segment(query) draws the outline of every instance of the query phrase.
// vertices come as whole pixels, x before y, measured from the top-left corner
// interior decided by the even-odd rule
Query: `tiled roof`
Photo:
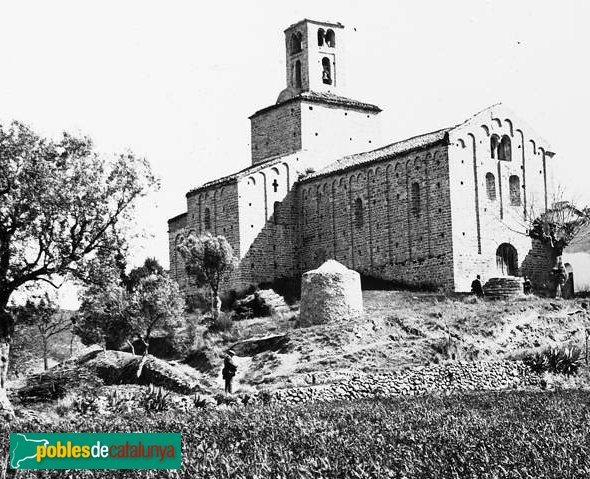
[[[330,164],[326,167],[316,172],[310,174],[299,181],[304,182],[323,176],[357,167],[358,166],[394,157],[408,152],[414,150],[423,148],[435,144],[448,141],[447,133],[455,127],[447,128],[417,136],[401,141],[370,151],[344,157]]]
[[[367,111],[378,112],[383,111],[376,105],[325,92],[319,92],[309,91],[299,93],[299,94],[279,103],[267,107],[257,111],[249,117],[250,119],[260,114],[273,109],[280,105],[299,100],[311,102],[335,105],[342,106],[346,106]]]

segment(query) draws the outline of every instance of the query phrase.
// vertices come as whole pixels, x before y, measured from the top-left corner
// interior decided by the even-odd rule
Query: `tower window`
[[[354,207],[354,211],[355,227],[358,228],[362,228],[364,223],[363,207],[363,203],[361,199],[357,198],[355,201]]]
[[[330,47],[335,47],[335,34],[333,30],[332,29],[328,29],[326,32],[325,37],[326,44]]]
[[[324,43],[325,31],[321,28],[320,28],[317,33],[318,45],[320,47],[324,45]]]
[[[510,201],[511,205],[516,206],[520,206],[521,204],[520,181],[519,177],[515,175],[511,175],[509,179]]]
[[[301,32],[295,32],[291,37],[291,43],[290,47],[291,53],[292,54],[298,53],[302,51],[302,36]]]
[[[420,214],[421,205],[420,196],[420,187],[419,183],[415,182],[411,184],[412,204],[412,212],[415,216],[419,216]]]
[[[498,159],[505,161],[511,161],[511,142],[510,138],[506,135],[504,135],[501,140],[498,151]]]
[[[486,181],[487,195],[489,200],[494,201],[496,200],[496,188],[495,179],[494,175],[490,172],[489,171],[486,175]]]
[[[301,62],[298,59],[294,65],[294,74],[293,83],[295,88],[302,88]]]
[[[498,149],[500,141],[498,136],[494,134],[490,137],[490,146],[491,158],[495,158],[497,157]]]
[[[322,80],[324,84],[328,84],[330,85],[332,84],[332,80],[331,67],[330,60],[327,56],[322,59],[322,65],[323,69],[322,74]]]
[[[205,208],[204,213],[204,226],[205,230],[210,230],[211,228],[211,219],[210,210],[209,208]]]

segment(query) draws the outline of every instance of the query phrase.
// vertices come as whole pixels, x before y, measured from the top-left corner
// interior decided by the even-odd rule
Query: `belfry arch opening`
[[[518,276],[518,254],[516,248],[509,243],[503,243],[497,248],[496,255],[496,263],[499,274],[503,276]]]

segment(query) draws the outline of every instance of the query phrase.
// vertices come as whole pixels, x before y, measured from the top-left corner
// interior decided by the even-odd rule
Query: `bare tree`
[[[47,292],[40,297],[29,298],[23,307],[17,308],[17,314],[20,321],[24,324],[34,326],[38,331],[41,341],[42,353],[44,365],[44,369],[48,370],[48,357],[50,341],[56,336],[66,331],[71,331],[72,327],[72,322],[71,315],[67,312],[61,310]]]

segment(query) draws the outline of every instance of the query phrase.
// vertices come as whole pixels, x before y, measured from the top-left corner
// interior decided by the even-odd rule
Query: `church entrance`
[[[518,273],[518,256],[516,248],[512,245],[508,243],[503,243],[498,248],[496,252],[496,261],[499,274],[503,276],[516,276]]]

